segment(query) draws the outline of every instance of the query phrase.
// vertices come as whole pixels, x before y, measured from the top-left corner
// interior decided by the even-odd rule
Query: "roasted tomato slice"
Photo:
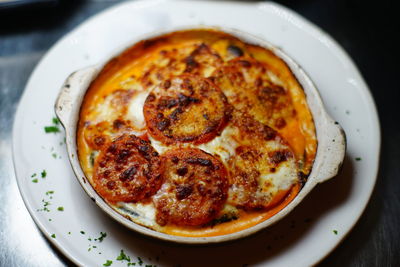
[[[216,217],[223,206],[227,197],[228,184],[227,173],[223,164],[215,157],[199,149],[193,148],[185,148],[167,151],[162,157],[165,181],[161,188],[153,198],[153,201],[156,208],[156,220],[158,224],[163,225],[170,224],[192,226],[197,226],[207,223]]]
[[[118,138],[103,148],[95,161],[93,181],[97,191],[102,197],[111,202],[116,202],[120,201],[127,202],[138,202],[155,194],[160,187],[162,182],[162,172],[159,155],[152,147],[150,143],[134,135],[123,135]]]
[[[143,110],[146,123],[150,133],[153,138],[167,144],[178,142],[191,142],[195,144],[199,144],[207,142],[215,137],[224,128],[229,116],[229,109],[226,98],[219,88],[207,79],[189,74],[184,74],[172,78],[171,80],[167,80],[154,88],[146,99]]]
[[[275,130],[254,120],[251,116],[238,112],[234,111],[232,117],[232,125],[230,125],[229,133],[233,135],[237,141],[235,149],[235,155],[229,158],[227,162],[230,172],[230,186],[228,203],[237,207],[249,210],[265,209],[275,205],[281,201],[287,194],[293,185],[299,182],[298,171],[294,155],[291,149]]]
[[[142,85],[147,88],[155,85],[176,75],[179,75],[183,73],[190,73],[205,77],[210,76],[218,67],[222,66],[223,62],[219,55],[206,44],[201,43],[199,44],[191,44],[180,47],[179,49],[161,50],[156,57],[150,61],[153,62],[144,68],[143,74],[140,78]]]
[[[253,116],[256,120],[268,125],[275,129],[281,129],[287,125],[295,113],[289,93],[284,87],[275,82],[279,79],[274,73],[273,69],[265,64],[247,57],[240,57],[230,61],[224,66],[216,70],[213,74],[211,78],[216,85],[224,92],[230,102],[235,108],[246,112]]]

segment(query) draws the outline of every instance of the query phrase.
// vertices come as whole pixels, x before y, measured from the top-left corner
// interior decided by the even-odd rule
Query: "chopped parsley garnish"
[[[333,232],[336,236],[338,233],[338,231],[337,230],[333,230]]]
[[[52,124],[58,125],[60,121],[59,120],[57,117],[53,117],[52,122],[54,123]]]
[[[46,193],[47,197],[49,195],[54,194],[54,191],[50,190],[52,191],[47,191]]]
[[[36,177],[37,174],[35,173],[34,173],[30,176],[33,177],[31,178]]]
[[[121,250],[120,253],[120,255],[115,259],[119,261],[123,261],[125,260],[129,262],[130,262],[131,258],[130,260],[130,257],[125,254],[123,250]]]
[[[56,133],[60,132],[60,129],[56,126],[45,126],[44,129],[45,133]]]
[[[53,154],[52,152],[52,157],[56,159],[57,158],[57,154],[54,152]]]
[[[105,266],[111,266],[113,262],[114,261],[108,260],[102,265]]]
[[[47,174],[46,170],[43,170],[41,173],[41,177],[44,178],[48,175]]]
[[[80,233],[84,235],[86,233],[84,231],[80,231]]]
[[[68,232],[69,236],[71,233],[72,232]]]
[[[96,241],[102,242],[107,235],[105,232],[100,232],[100,237],[93,239]]]
[[[44,129],[45,133],[56,133],[60,132],[60,130],[58,126],[60,121],[57,119],[59,118],[53,117],[52,120],[53,125],[51,126],[45,126]]]
[[[59,211],[64,211],[64,208],[61,206],[56,209]]]
[[[31,181],[34,183],[38,183],[38,179],[36,178]]]
[[[137,257],[138,261],[138,264],[141,266],[143,263],[142,259],[139,257]]]
[[[355,160],[357,161],[361,161],[361,157],[356,157]]]
[[[54,234],[51,235],[52,238],[56,238],[56,235]]]
[[[94,152],[91,152],[90,157],[90,162],[92,166],[94,166],[95,154]]]

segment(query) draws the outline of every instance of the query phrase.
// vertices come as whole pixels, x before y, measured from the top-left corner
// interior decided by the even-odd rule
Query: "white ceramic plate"
[[[113,260],[112,266],[127,266],[127,261],[116,260],[122,249],[138,267],[140,259],[146,264],[162,266],[180,265],[185,266],[240,266],[244,264],[276,266],[307,266],[317,263],[336,247],[354,225],[367,204],[376,180],[380,145],[380,130],[376,109],[367,87],[353,63],[340,47],[327,35],[291,11],[273,3],[256,3],[140,1],[123,3],[97,15],[60,40],[45,56],[32,74],[20,103],[15,120],[13,140],[14,160],[19,188],[29,212],[46,237],[76,264],[88,266],[100,266],[108,260]],[[301,65],[315,83],[320,92],[328,111],[343,127],[347,135],[348,149],[342,173],[334,179],[318,186],[291,214],[274,226],[256,235],[232,243],[201,247],[181,246],[146,238],[125,228],[104,214],[87,196],[75,178],[68,161],[62,133],[46,134],[43,127],[52,124],[54,102],[65,78],[73,71],[101,61],[117,48],[122,47],[139,36],[148,32],[187,25],[222,26],[241,30],[259,36],[279,46]],[[107,236],[102,242],[94,239],[100,236],[100,232],[106,232]],[[46,178],[40,178],[43,170],[47,173]],[[62,212],[57,207],[64,207]]]

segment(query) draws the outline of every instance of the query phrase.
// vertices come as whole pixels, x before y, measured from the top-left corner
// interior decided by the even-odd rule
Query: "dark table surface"
[[[397,118],[400,95],[398,67],[400,41],[397,37],[399,33],[397,11],[394,6],[394,1],[384,0],[371,2],[360,0],[283,0],[278,2],[296,11],[319,26],[334,37],[350,55],[360,70],[371,90],[378,108],[382,133],[382,145],[380,167],[377,183],[369,204],[356,226],[339,247],[322,262],[320,266],[400,266],[400,122]],[[24,205],[16,184],[11,155],[11,134],[15,110],[28,78],[37,63],[50,47],[60,38],[90,16],[120,1],[110,0],[91,0],[85,1],[63,0],[48,2],[46,6],[38,6],[32,5],[24,9],[12,10],[0,10],[0,204],[0,266],[63,266],[72,264],[53,247],[49,244],[34,223]]]

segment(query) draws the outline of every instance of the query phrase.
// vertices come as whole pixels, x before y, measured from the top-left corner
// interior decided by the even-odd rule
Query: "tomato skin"
[[[207,142],[211,140],[223,130],[229,118],[230,109],[226,98],[222,91],[209,80],[190,74],[183,74],[172,78],[171,80],[167,80],[157,86],[151,91],[146,100],[143,109],[144,116],[150,135],[157,140],[166,144],[181,143],[188,143],[199,144]]]
[[[160,159],[158,154],[148,141],[142,139],[134,135],[122,135],[110,143],[101,150],[99,156],[96,158],[94,168],[94,175],[93,179],[95,188],[102,197],[111,202],[137,202],[145,199],[155,194],[160,187],[162,182],[162,172]]]
[[[162,159],[165,179],[165,181],[161,188],[153,198],[153,202],[156,208],[156,220],[158,224],[163,225],[170,224],[192,226],[198,226],[208,223],[218,215],[226,201],[228,188],[227,172],[223,164],[215,157],[197,148],[181,148],[168,151],[162,155]]]

